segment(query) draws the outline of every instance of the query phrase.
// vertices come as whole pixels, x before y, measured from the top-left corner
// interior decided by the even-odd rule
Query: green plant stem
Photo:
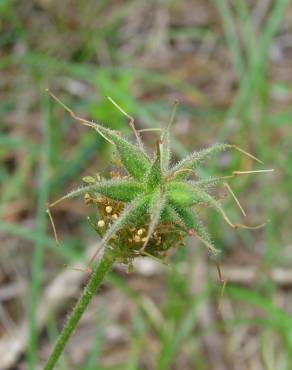
[[[67,342],[72,334],[78,323],[81,317],[94,295],[97,289],[103,280],[105,275],[109,271],[115,260],[116,254],[110,249],[108,247],[105,253],[99,263],[94,269],[89,280],[80,297],[78,301],[70,314],[66,323],[55,344],[51,354],[48,359],[46,365],[44,366],[44,370],[53,370],[59,358],[62,353]]]

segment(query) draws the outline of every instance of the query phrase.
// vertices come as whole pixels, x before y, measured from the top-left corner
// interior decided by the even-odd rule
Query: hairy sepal
[[[213,255],[215,255],[219,252],[215,247],[211,239],[207,230],[203,224],[196,215],[193,211],[183,208],[176,207],[174,210],[182,221],[184,225],[190,232],[194,233],[194,236],[197,236],[204,244]]]
[[[73,198],[87,193],[95,195],[97,193],[117,201],[127,202],[131,201],[144,192],[145,188],[142,184],[135,181],[129,180],[123,180],[119,181],[115,180],[104,180],[91,185],[81,187],[77,189],[70,192],[59,200],[63,200]]]
[[[147,181],[147,188],[151,190],[157,187],[161,182],[162,177],[161,166],[161,160],[159,144],[157,144],[157,152],[156,157],[153,163],[147,176],[146,183]]]
[[[218,143],[213,146],[209,148],[204,149],[198,152],[194,152],[181,161],[172,168],[170,176],[174,179],[182,179],[187,178],[190,174],[189,170],[193,170],[203,162],[213,156],[217,154],[230,148],[230,144]]]
[[[172,182],[166,185],[166,191],[167,197],[169,202],[176,207],[191,207],[191,206],[204,201],[204,191],[198,188],[193,187],[192,185],[184,182]]]
[[[165,206],[166,200],[166,195],[159,189],[154,193],[150,202],[149,210],[150,220],[146,237],[146,241],[144,243],[143,248],[145,248],[156,226],[159,222],[162,213]]]
[[[136,180],[140,180],[144,178],[146,173],[149,171],[151,165],[149,160],[141,149],[124,139],[119,138],[115,140],[115,144],[120,157],[121,161],[129,174]]]
[[[161,168],[164,173],[165,173],[168,171],[169,167],[171,154],[170,145],[170,129],[169,124],[164,130],[161,136],[160,142],[159,142],[161,157]]]
[[[171,153],[170,148],[170,142],[169,133],[166,133],[161,139],[160,143],[161,159],[161,167],[163,172],[165,173],[168,171],[169,167]]]
[[[138,180],[142,179],[149,170],[151,165],[149,160],[144,151],[135,145],[129,142],[119,134],[112,130],[106,128],[100,125],[93,123],[92,126],[98,132],[106,139],[116,146],[118,152],[122,163],[127,171],[133,178]]]
[[[163,211],[161,215],[161,220],[167,222],[168,222],[178,227],[184,231],[185,232],[187,232],[187,229],[185,225],[175,210],[175,207],[171,205],[166,202],[166,204]]]
[[[125,202],[131,201],[141,194],[145,191],[145,186],[141,183],[131,180],[122,180],[120,181],[114,180],[110,181],[106,181],[93,185],[93,192],[100,194],[113,200]]]
[[[192,186],[204,189],[206,189],[206,190],[215,186],[223,182],[224,180],[224,178],[216,177],[209,177],[209,178],[194,180],[187,180],[186,183]]]
[[[194,193],[195,201],[192,205],[199,203],[212,207],[216,209],[221,213],[222,213],[222,208],[216,199],[215,199],[203,189],[198,187],[198,186],[188,184],[193,191]]]

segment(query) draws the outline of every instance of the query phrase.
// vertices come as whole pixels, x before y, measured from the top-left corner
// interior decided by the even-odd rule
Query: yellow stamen
[[[142,229],[142,228],[138,230],[137,233],[140,237],[143,233],[144,233],[145,229]]]
[[[106,212],[106,213],[110,214],[112,211],[112,207],[110,206],[106,206],[105,210]]]
[[[104,220],[99,220],[97,224],[98,226],[98,227],[102,228],[106,225],[105,224]]]
[[[138,243],[139,241],[140,243],[141,239],[139,235],[135,235],[134,237],[134,241]]]
[[[84,195],[84,199],[86,204],[90,204],[93,200],[91,196],[87,193]]]

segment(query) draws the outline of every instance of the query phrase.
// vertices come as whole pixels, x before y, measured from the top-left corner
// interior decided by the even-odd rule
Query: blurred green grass
[[[83,212],[73,211],[74,216],[68,216],[69,210],[63,209],[58,219],[63,246],[61,250],[55,249],[50,229],[46,227],[45,204],[48,198],[55,199],[79,183],[83,174],[103,168],[109,153],[107,144],[93,132],[82,130],[59,108],[51,103],[44,90],[49,86],[58,92],[68,105],[81,114],[105,123],[111,127],[127,131],[127,122],[104,97],[110,95],[122,105],[124,109],[137,118],[138,127],[158,127],[167,121],[173,97],[178,95],[182,101],[177,120],[192,119],[185,137],[178,134],[174,141],[176,159],[189,151],[216,141],[230,141],[253,152],[265,162],[266,166],[276,169],[274,176],[245,177],[234,181],[233,187],[249,211],[250,217],[270,219],[263,233],[233,232],[222,226],[222,222],[212,210],[205,211],[209,229],[217,245],[228,254],[236,247],[252,251],[255,240],[262,246],[255,262],[268,269],[278,265],[290,266],[291,257],[287,258],[286,248],[291,242],[291,205],[292,175],[291,127],[292,111],[289,105],[273,108],[272,95],[292,94],[292,82],[270,78],[269,50],[282,24],[289,0],[275,0],[256,38],[253,33],[252,18],[246,1],[237,0],[233,3],[216,0],[210,5],[213,12],[217,12],[224,33],[227,52],[231,59],[234,75],[235,93],[228,105],[217,105],[188,78],[182,78],[169,68],[163,72],[157,68],[146,68],[140,60],[131,60],[120,45],[133,35],[120,35],[122,22],[127,14],[138,5],[138,1],[129,1],[109,9],[107,2],[102,1],[93,8],[106,19],[96,33],[91,31],[89,6],[82,2],[77,5],[80,15],[81,28],[71,26],[72,9],[64,13],[64,3],[56,13],[40,4],[35,7],[29,2],[24,6],[18,1],[2,1],[0,6],[1,24],[0,44],[2,48],[0,66],[3,79],[0,107],[1,118],[0,151],[1,207],[0,231],[4,234],[31,243],[25,260],[32,265],[29,277],[31,284],[28,312],[30,337],[27,353],[27,367],[35,370],[38,359],[40,340],[36,328],[36,311],[43,284],[43,270],[49,258],[58,261],[59,266],[83,259],[84,243],[91,237],[88,228],[75,220]],[[196,295],[189,294],[189,286],[193,283],[178,269],[183,257],[176,256],[164,278],[165,298],[162,307],[156,307],[162,318],[162,322],[157,323],[139,296],[116,274],[112,273],[108,279],[111,286],[122,291],[137,308],[131,322],[129,359],[127,363],[105,369],[138,369],[150,331],[154,334],[158,350],[153,359],[156,369],[168,369],[182,349],[193,348],[191,367],[207,370],[208,363],[200,349],[200,332],[195,335],[193,331],[201,302],[210,302],[218,292],[216,282],[211,280],[202,285],[202,291]],[[267,276],[261,279],[248,289],[233,286],[226,290],[226,298],[235,304],[239,301],[243,302],[247,310],[260,307],[265,313],[259,321],[244,314],[244,308],[238,306],[233,322],[215,323],[212,328],[204,327],[203,331],[220,331],[220,325],[228,328],[228,332],[240,325],[247,327],[258,326],[262,364],[264,369],[290,369],[291,357],[290,315],[272,303],[277,294],[277,288]],[[103,326],[97,317],[96,334],[84,370],[103,369],[97,363],[104,345]],[[193,38],[199,40],[218,37],[213,29],[186,26],[179,29],[169,27],[169,34],[173,37]],[[232,170],[252,167],[250,163],[234,152],[228,159],[228,166],[220,166],[220,173],[227,174]],[[25,14],[44,11],[49,13],[48,33],[41,32],[37,22],[25,21]],[[280,340],[281,352],[276,347],[273,360],[268,360],[265,339],[270,331]],[[57,333],[58,315],[53,315],[47,324],[48,340],[52,342]],[[13,220],[13,205],[24,201],[24,215]],[[62,220],[62,212],[72,224],[73,236],[59,224]],[[230,200],[226,202],[228,212],[234,219],[238,217]],[[96,46],[106,54],[96,61]],[[69,360],[65,358],[60,368],[70,369]],[[24,218],[34,219],[33,226],[26,227]],[[163,6],[173,7],[179,15],[177,1]],[[64,42],[72,30],[73,37],[64,48]],[[212,175],[218,168],[215,163],[208,170]],[[149,145],[153,142],[153,135],[148,135]]]

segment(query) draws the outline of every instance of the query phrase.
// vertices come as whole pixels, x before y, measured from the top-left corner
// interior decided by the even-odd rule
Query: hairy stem
[[[107,250],[103,256],[99,263],[94,269],[89,280],[80,297],[69,316],[67,321],[63,329],[59,335],[53,349],[51,354],[48,359],[46,365],[44,366],[44,370],[53,370],[57,362],[63,351],[66,344],[76,327],[82,315],[96,292],[97,289],[102,282],[107,272],[109,271],[115,260],[115,253],[107,247]]]

